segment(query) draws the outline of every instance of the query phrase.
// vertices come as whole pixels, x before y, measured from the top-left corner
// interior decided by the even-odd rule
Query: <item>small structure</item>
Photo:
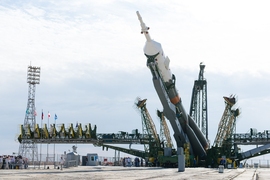
[[[98,164],[98,154],[97,153],[93,153],[91,154],[87,154],[87,156],[86,156],[88,160],[86,163],[86,166],[97,166]]]
[[[80,163],[80,155],[78,155],[76,150],[77,148],[76,146],[72,146],[73,150],[73,152],[68,153],[66,156],[65,163],[65,167],[70,167],[75,166],[77,167]]]

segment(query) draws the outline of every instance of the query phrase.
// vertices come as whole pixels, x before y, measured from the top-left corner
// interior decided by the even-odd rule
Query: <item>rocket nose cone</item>
[[[147,41],[145,44],[144,49],[144,53],[148,55],[154,55],[161,51],[162,49],[161,44],[155,41],[151,40],[152,41]]]

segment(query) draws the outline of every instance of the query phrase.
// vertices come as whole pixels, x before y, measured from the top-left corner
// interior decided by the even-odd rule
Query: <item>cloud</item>
[[[6,124],[0,128],[1,143],[9,142],[11,148],[2,153],[7,154],[18,149],[18,143],[13,140],[19,124],[23,123],[27,103],[28,87],[26,80],[27,65],[41,66],[41,83],[36,86],[36,106],[38,111],[37,122],[40,122],[40,114],[42,109],[58,115],[59,119],[56,123],[72,123],[78,122],[96,124],[100,133],[116,132],[121,130],[129,132],[133,129],[141,128],[141,121],[140,116],[132,106],[136,97],[147,98],[147,106],[157,127],[159,123],[155,115],[156,109],[163,110],[153,86],[149,70],[146,66],[146,59],[142,51],[145,40],[144,36],[140,34],[141,28],[135,12],[139,10],[144,21],[150,28],[150,34],[152,38],[161,43],[165,53],[171,60],[170,68],[176,76],[176,86],[183,101],[184,107],[188,113],[193,83],[198,76],[200,61],[206,64],[205,75],[208,85],[209,136],[213,142],[225,105],[222,97],[236,94],[239,100],[238,105],[243,110],[236,127],[239,132],[245,132],[251,127],[258,127],[258,131],[264,131],[263,124],[267,123],[269,100],[268,89],[269,73],[267,64],[269,57],[269,26],[268,22],[269,12],[266,8],[266,4],[237,3],[233,6],[215,2],[204,3],[198,2],[194,3],[174,1],[168,4],[162,1],[70,1],[27,1],[21,1],[11,2],[5,1],[0,4],[0,39],[0,57],[1,61],[0,74],[0,100],[1,118]],[[263,123],[257,124],[258,119]],[[12,130],[4,128],[10,126]]]

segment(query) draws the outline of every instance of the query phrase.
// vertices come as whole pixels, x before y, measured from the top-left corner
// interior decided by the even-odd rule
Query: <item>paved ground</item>
[[[219,173],[219,169],[201,168],[186,168],[184,172],[178,172],[178,169],[153,168],[139,167],[130,167],[108,166],[80,166],[78,167],[66,168],[62,170],[54,169],[29,169],[7,170],[0,170],[0,179],[43,179],[47,180],[62,179],[68,180],[79,179],[87,179],[100,180],[104,179],[115,180],[144,180],[149,179],[170,180],[174,179],[181,180],[220,180],[218,179],[227,180],[253,180],[257,179],[262,180],[266,180],[270,179],[270,169],[265,168],[253,169],[246,169],[242,168],[236,169],[224,169],[223,173]]]

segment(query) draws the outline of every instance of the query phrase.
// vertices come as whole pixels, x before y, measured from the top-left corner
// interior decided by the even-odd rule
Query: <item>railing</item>
[[[262,133],[258,133],[254,135],[250,135],[249,133],[245,133],[243,134],[234,134],[232,138],[232,140],[235,144],[252,145],[262,144],[266,144],[270,143],[270,134]]]

